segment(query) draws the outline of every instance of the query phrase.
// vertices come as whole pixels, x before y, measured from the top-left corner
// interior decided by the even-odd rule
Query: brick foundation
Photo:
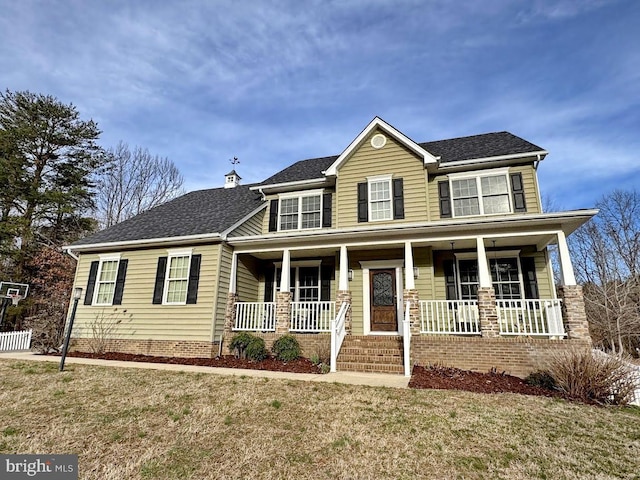
[[[571,349],[591,349],[591,342],[586,340],[559,340],[516,338],[495,338],[440,336],[420,336],[411,338],[411,359],[413,364],[428,365],[436,364],[468,370],[486,372],[494,368],[499,371],[524,378],[533,371],[544,368],[546,359],[554,352]]]
[[[329,359],[330,357],[330,346],[331,336],[329,333],[307,334],[301,334],[291,333],[298,341],[302,350],[302,356],[308,358],[317,353],[321,358],[325,356]],[[270,351],[274,341],[281,337],[281,334],[269,332],[270,333],[252,332],[248,332],[251,334],[264,339],[266,348]],[[232,337],[227,337],[224,341],[223,347],[225,350]]]
[[[564,285],[557,288],[559,298],[562,299],[562,316],[564,323],[565,330],[569,338],[587,341],[591,342],[585,308],[582,287],[578,285],[568,286],[570,285]]]
[[[481,288],[478,288],[477,295],[478,312],[481,334],[485,338],[495,338],[499,336],[499,327],[495,293],[494,289],[490,287],[485,287]]]
[[[218,356],[219,348],[218,342],[193,341],[181,340],[143,340],[121,339],[113,339],[107,341],[106,351],[154,356],[162,356],[188,358],[212,358]],[[90,339],[78,338],[72,339],[71,351],[87,352],[91,352],[90,343]]]

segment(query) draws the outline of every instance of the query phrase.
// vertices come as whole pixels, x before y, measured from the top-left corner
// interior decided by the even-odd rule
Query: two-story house
[[[75,286],[85,289],[74,327],[75,349],[86,350],[95,323],[118,307],[132,317],[111,329],[110,350],[141,354],[204,357],[215,356],[237,331],[249,331],[264,337],[267,343],[288,332],[297,335],[306,356],[330,350],[333,369],[408,373],[412,364],[441,364],[482,371],[494,368],[522,376],[541,366],[551,350],[591,346],[581,290],[576,282],[565,238],[598,212],[589,210],[543,213],[536,171],[548,151],[505,131],[418,144],[380,118],[374,118],[340,155],[299,161],[257,185],[241,185],[235,170],[226,175],[224,188],[192,192],[66,247],[78,258]],[[561,284],[555,285],[548,245],[557,245]]]

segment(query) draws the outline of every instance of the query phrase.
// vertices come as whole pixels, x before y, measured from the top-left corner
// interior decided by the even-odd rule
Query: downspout
[[[79,258],[76,254],[74,254],[70,248],[68,249],[64,249],[63,251],[73,258],[76,262],[80,259]]]
[[[263,193],[263,189],[262,187],[258,189],[258,190],[262,197],[262,201],[266,201],[266,196],[264,192]]]

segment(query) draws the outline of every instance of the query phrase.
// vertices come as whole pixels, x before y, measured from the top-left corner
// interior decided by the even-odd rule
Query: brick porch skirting
[[[189,358],[212,358],[217,356],[219,349],[218,342],[175,340],[143,340],[121,339],[113,339],[107,341],[106,352],[112,352],[158,356]],[[71,344],[71,351],[86,352],[91,352],[90,343],[90,339],[78,338],[74,338]]]
[[[302,356],[308,358],[316,354],[322,357],[330,358],[331,337],[331,333],[307,333],[301,334],[291,333],[298,341],[302,350]],[[264,339],[266,348],[270,351],[274,341],[281,337],[281,334],[273,333],[247,332]],[[223,354],[226,355],[232,353],[227,349],[232,337],[223,339]],[[239,333],[234,331],[234,334]]]
[[[592,344],[587,340],[557,340],[522,338],[492,338],[423,335],[411,337],[411,363],[425,366],[432,365],[438,365],[482,372],[487,372],[493,368],[499,372],[503,372],[524,378],[531,372],[545,367],[545,360],[554,352],[576,349],[590,350]]]

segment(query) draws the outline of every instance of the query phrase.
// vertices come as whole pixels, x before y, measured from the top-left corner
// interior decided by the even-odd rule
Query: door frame
[[[397,260],[367,261],[359,262],[362,268],[363,278],[363,331],[364,335],[397,335],[402,334],[403,294],[403,274],[404,261],[402,258]],[[396,310],[398,327],[398,331],[386,332],[379,332],[371,331],[371,321],[370,314],[371,310],[370,283],[370,270],[381,269],[391,269],[395,267],[396,277],[396,297],[397,295]]]

